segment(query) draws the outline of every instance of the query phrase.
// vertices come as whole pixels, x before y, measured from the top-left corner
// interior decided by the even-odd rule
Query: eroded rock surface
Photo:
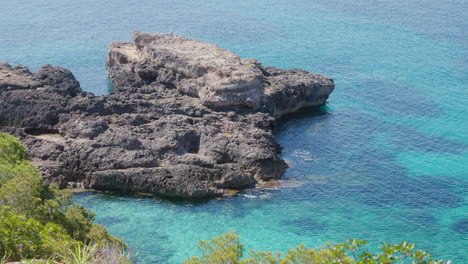
[[[221,195],[227,190],[251,187],[257,183],[281,177],[287,165],[278,157],[281,147],[276,143],[273,133],[276,118],[304,107],[323,105],[334,88],[333,79],[297,69],[289,70],[264,67],[254,59],[241,59],[235,54],[214,45],[169,34],[152,34],[135,32],[132,43],[111,43],[107,66],[116,91],[108,95],[98,96],[82,91],[71,72],[61,67],[43,66],[34,74],[25,67],[0,64],[0,130],[19,136],[29,149],[32,160],[44,174],[46,182],[55,182],[64,187],[71,184],[89,188],[152,193],[180,197],[201,197]]]

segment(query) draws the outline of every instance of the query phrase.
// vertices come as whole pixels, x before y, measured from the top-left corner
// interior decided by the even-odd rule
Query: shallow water
[[[96,211],[97,221],[108,227],[114,235],[124,236],[127,242],[140,252],[139,260],[148,263],[178,263],[197,252],[197,240],[210,238],[231,230],[236,230],[247,247],[262,250],[283,251],[304,241],[308,246],[319,246],[328,241],[340,241],[350,238],[366,239],[372,242],[410,240],[441,258],[450,259],[455,263],[468,263],[468,213],[467,198],[468,176],[468,36],[468,3],[463,0],[434,1],[430,0],[397,1],[367,0],[215,1],[162,1],[158,0],[70,1],[40,0],[12,1],[0,0],[0,60],[27,65],[34,70],[45,62],[70,68],[85,89],[101,95],[108,91],[105,61],[108,43],[112,41],[129,41],[133,30],[153,32],[172,32],[215,43],[246,57],[256,58],[264,64],[287,68],[300,68],[334,77],[337,87],[320,114],[307,112],[292,116],[277,132],[278,141],[284,146],[282,157],[292,165],[284,177],[290,181],[287,188],[276,190],[249,190],[233,198],[195,203],[179,203],[158,199],[110,196],[105,194],[81,193],[74,196],[78,202]]]

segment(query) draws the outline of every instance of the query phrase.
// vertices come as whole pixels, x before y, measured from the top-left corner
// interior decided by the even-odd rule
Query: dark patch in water
[[[424,152],[446,153],[457,154],[464,152],[468,148],[468,144],[463,143],[450,140],[443,137],[425,134],[409,126],[400,124],[392,127],[391,129],[396,137],[394,138],[392,143],[402,149]]]
[[[453,230],[458,233],[463,234],[468,234],[468,218],[464,218],[466,219],[462,219],[456,222],[452,225],[452,230]]]
[[[99,191],[91,190],[89,191],[83,192],[75,194],[75,197],[89,196],[92,197],[99,197],[100,199],[111,200],[128,200],[136,199],[151,200],[155,200],[162,203],[171,204],[175,204],[184,206],[188,206],[201,205],[208,204],[213,198],[178,198],[170,197],[154,194],[155,195],[147,194],[133,193],[127,192],[129,193],[124,192],[101,190]]]
[[[420,208],[436,206],[447,208],[453,208],[463,204],[463,197],[453,188],[466,181],[457,182],[447,177],[430,176],[415,178],[408,174],[407,168],[399,164],[395,156],[405,150],[409,150],[425,152],[459,153],[465,149],[465,145],[442,138],[424,134],[406,125],[391,125],[360,112],[340,112],[323,115],[296,116],[282,126],[282,132],[279,138],[280,143],[287,142],[284,151],[289,159],[298,165],[288,169],[287,175],[294,175],[298,179],[305,175],[327,175],[327,182],[320,185],[316,184],[306,185],[294,191],[296,197],[301,200],[311,200],[332,199],[336,197],[350,196],[366,204],[379,207],[383,206],[404,205],[413,208]],[[369,143],[379,132],[388,135],[393,147],[387,148]],[[322,123],[319,133],[304,140],[297,140],[307,129],[318,122]],[[293,154],[299,149],[305,149],[314,160],[307,160]]]
[[[309,218],[301,218],[301,219],[282,221],[282,224],[285,225],[287,230],[294,233],[299,235],[303,235],[306,233],[316,234],[325,232],[327,228],[327,225],[317,221],[315,219]]]
[[[417,116],[439,116],[441,112],[438,105],[426,96],[425,95],[423,90],[418,88],[398,83],[375,80],[370,80],[359,85],[356,94],[359,98],[357,99],[367,101],[370,105],[375,105],[378,110],[385,114]]]
[[[383,206],[390,206],[394,204],[399,204],[415,208],[432,207],[434,206],[446,208],[455,208],[459,206],[463,203],[463,196],[455,192],[454,192],[447,180],[442,177],[437,177],[426,177],[413,178],[405,177],[399,177],[396,179],[384,179],[380,182],[373,183],[361,190],[368,198],[364,201],[370,205]]]
[[[430,212],[423,210],[416,209],[416,211],[411,211],[406,214],[403,216],[405,220],[409,222],[408,224],[411,225],[415,225],[420,226],[427,230],[431,230],[431,231],[435,232],[439,229],[439,225],[438,225],[437,220]]]

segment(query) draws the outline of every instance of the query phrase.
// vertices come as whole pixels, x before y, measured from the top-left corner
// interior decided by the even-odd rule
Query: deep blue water
[[[264,64],[287,68],[300,68],[334,77],[337,86],[322,114],[304,113],[292,117],[281,126],[276,136],[284,148],[282,156],[292,164],[284,176],[289,187],[278,190],[249,190],[233,198],[197,203],[176,203],[164,200],[113,196],[103,194],[81,193],[75,196],[78,202],[96,211],[97,221],[108,227],[115,236],[124,236],[127,242],[140,252],[140,260],[146,263],[179,263],[195,253],[198,240],[210,238],[235,229],[249,249],[283,251],[304,241],[308,246],[319,246],[328,241],[338,242],[350,238],[366,239],[371,242],[408,240],[444,259],[451,259],[455,263],[468,263],[468,208],[467,203],[468,169],[468,2],[464,0],[394,0],[339,0],[175,1],[148,0],[80,1],[30,0],[14,1],[0,0],[0,61],[28,65],[34,70],[46,63],[63,66],[72,70],[84,89],[99,94],[107,93],[105,58],[109,41],[130,41],[132,31],[171,32],[214,43],[238,53],[243,57],[256,58]]]

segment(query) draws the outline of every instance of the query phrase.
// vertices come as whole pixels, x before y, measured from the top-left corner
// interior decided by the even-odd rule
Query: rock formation
[[[115,89],[110,95],[96,96],[82,90],[71,72],[64,68],[45,65],[33,74],[25,67],[0,64],[0,131],[15,134],[28,147],[32,160],[44,174],[46,183],[57,183],[63,187],[71,185],[97,189],[151,193],[177,197],[202,197],[222,195],[226,190],[252,187],[257,183],[279,178],[287,166],[279,156],[281,148],[276,142],[273,133],[275,119],[306,106],[322,106],[334,88],[333,80],[325,76],[309,73],[300,69],[286,70],[263,66],[255,60],[239,58],[236,54],[214,45],[169,34],[153,34],[134,32],[132,43],[111,43],[107,63],[109,74]]]

